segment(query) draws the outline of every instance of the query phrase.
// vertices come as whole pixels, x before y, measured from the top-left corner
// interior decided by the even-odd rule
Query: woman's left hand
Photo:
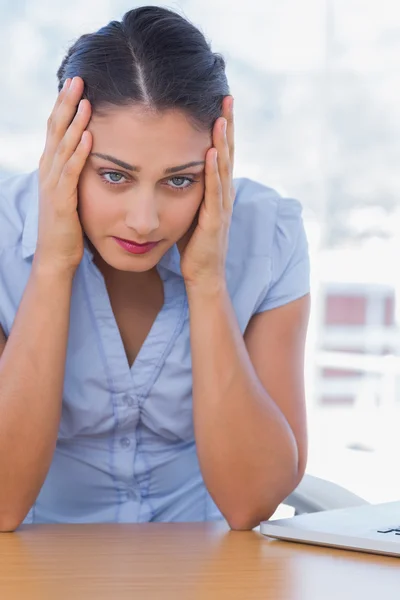
[[[181,256],[181,271],[187,288],[200,286],[210,289],[219,289],[225,285],[225,263],[228,246],[229,231],[235,194],[232,177],[234,152],[233,96],[226,96],[223,101],[222,116],[216,120],[213,129],[213,145],[206,154],[205,171],[205,195],[199,211],[197,225]]]

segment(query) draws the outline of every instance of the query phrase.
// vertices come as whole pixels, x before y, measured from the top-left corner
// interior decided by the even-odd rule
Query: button
[[[127,394],[125,394],[123,398],[123,404],[124,402],[125,406],[132,407],[134,403],[134,401],[132,397],[131,397]]]
[[[126,437],[124,437],[120,439],[120,444],[123,449],[127,449],[130,447],[131,443],[130,439]]]

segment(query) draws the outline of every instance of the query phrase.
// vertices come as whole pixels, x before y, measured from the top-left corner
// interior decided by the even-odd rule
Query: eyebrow
[[[119,166],[127,170],[139,172],[141,170],[139,167],[126,163],[126,162],[112,156],[105,154],[95,152],[90,154],[92,155],[114,163]],[[190,167],[204,165],[206,161],[193,161],[188,163],[181,165],[165,169],[164,174],[169,174],[184,170]]]

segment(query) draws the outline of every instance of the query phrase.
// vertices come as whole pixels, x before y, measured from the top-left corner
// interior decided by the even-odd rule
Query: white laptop
[[[393,502],[384,504],[372,505],[368,504],[349,508],[330,510],[295,516],[290,518],[267,521],[260,523],[260,532],[269,537],[295,542],[373,553],[389,555],[400,557],[400,502]]]

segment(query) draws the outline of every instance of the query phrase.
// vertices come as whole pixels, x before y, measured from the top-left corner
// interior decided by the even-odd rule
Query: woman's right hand
[[[77,211],[78,199],[78,181],[92,146],[92,137],[90,132],[86,130],[91,116],[91,106],[89,100],[81,99],[85,82],[79,77],[75,77],[72,81],[68,78],[58,97],[48,122],[45,148],[39,163],[39,216],[38,241],[34,261],[38,264],[50,269],[75,271],[83,256],[83,232]]]

